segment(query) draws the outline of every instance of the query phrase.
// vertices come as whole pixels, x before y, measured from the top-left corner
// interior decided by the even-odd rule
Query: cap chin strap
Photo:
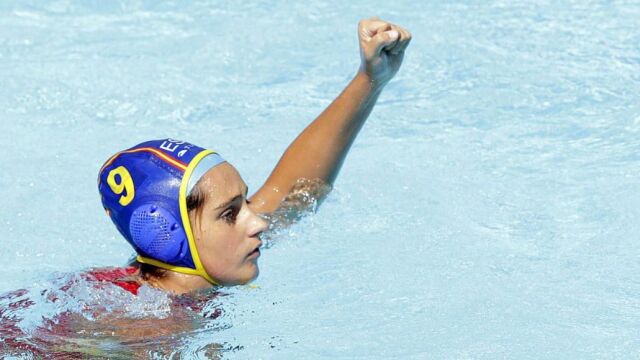
[[[210,169],[225,161],[220,155],[211,150],[203,150],[193,158],[186,169],[182,179],[179,191],[179,202],[180,214],[184,230],[187,237],[189,247],[195,269],[187,267],[172,265],[150,258],[139,256],[136,257],[137,261],[143,263],[152,265],[169,270],[185,274],[201,276],[213,285],[220,286],[206,271],[201,262],[196,246],[189,218],[186,200],[187,195],[195,186],[200,178]]]
[[[137,255],[136,260],[141,263],[149,264],[154,266],[183,274],[196,275],[200,276],[204,278],[213,285],[220,286],[220,284],[218,283],[209,276],[204,269],[200,270],[187,267],[183,267],[169,264],[150,258]]]

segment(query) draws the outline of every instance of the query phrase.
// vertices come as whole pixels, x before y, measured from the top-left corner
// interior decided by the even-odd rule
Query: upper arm
[[[281,190],[278,187],[266,182],[260,189],[249,198],[249,206],[251,210],[257,213],[265,214],[269,214],[275,211],[278,207],[284,196],[279,195]]]

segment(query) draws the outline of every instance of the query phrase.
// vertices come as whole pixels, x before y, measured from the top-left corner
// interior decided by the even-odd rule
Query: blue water
[[[84,293],[55,309],[37,294],[90,267],[123,265],[132,253],[101,209],[96,187],[97,168],[115,151],[151,138],[174,137],[217,149],[238,168],[252,190],[258,189],[287,145],[345,86],[359,65],[355,27],[360,18],[376,15],[407,27],[414,35],[402,69],[384,92],[350,154],[330,196],[318,213],[275,237],[271,247],[263,253],[257,287],[226,288],[224,296],[210,301],[224,313],[192,332],[177,334],[166,348],[153,341],[129,345],[98,337],[92,346],[120,351],[134,345],[149,357],[294,359],[301,358],[387,359],[635,359],[640,357],[640,221],[640,4],[636,1],[520,2],[516,1],[418,2],[306,2],[295,4],[261,1],[235,3],[128,1],[8,1],[0,2],[0,199],[0,292],[29,288],[36,303],[20,323],[27,339],[58,311],[78,311],[77,302],[106,301]],[[151,293],[131,302],[125,317],[144,311],[166,318],[167,296]]]

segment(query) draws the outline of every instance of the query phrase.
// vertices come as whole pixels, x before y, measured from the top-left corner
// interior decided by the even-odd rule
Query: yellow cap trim
[[[144,257],[137,255],[136,259],[138,262],[152,265],[158,267],[177,272],[186,274],[197,275],[201,275],[197,270],[187,267],[182,267],[169,264],[150,258]]]
[[[203,150],[193,158],[193,159],[189,164],[183,176],[179,192],[179,202],[181,217],[185,232],[187,236],[189,246],[193,261],[196,268],[195,270],[197,274],[201,276],[214,285],[219,285],[205,270],[200,260],[199,254],[197,250],[189,218],[186,200],[187,195],[186,193],[189,180],[193,171],[199,162],[206,156],[215,153],[213,150]]]

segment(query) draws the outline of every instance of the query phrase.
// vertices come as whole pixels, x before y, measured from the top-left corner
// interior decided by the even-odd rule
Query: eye
[[[221,219],[228,223],[235,223],[236,218],[238,213],[239,213],[239,207],[235,206],[231,206],[227,208],[219,215]]]

